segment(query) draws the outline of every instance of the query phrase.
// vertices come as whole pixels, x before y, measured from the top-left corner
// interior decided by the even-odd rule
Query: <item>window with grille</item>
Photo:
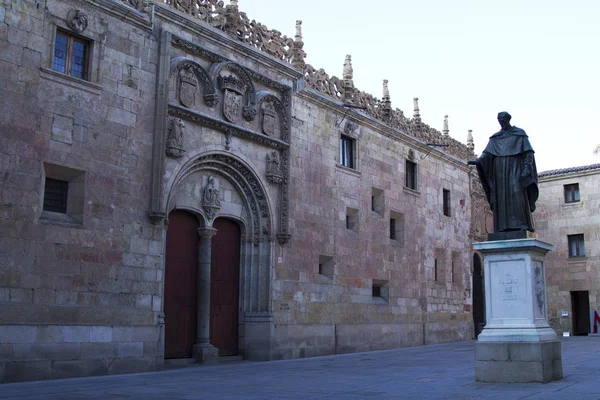
[[[575,235],[568,235],[569,257],[584,257],[585,255],[584,234],[577,234]]]
[[[443,190],[443,214],[446,216],[451,216],[451,209],[450,205],[451,203],[450,190],[444,189]]]
[[[574,184],[564,185],[564,191],[565,203],[570,203],[579,202],[580,200],[580,195],[578,182]]]
[[[340,139],[340,165],[350,168],[355,168],[354,158],[355,156],[355,140],[350,137],[341,134]]]
[[[406,160],[406,181],[405,186],[410,189],[417,190],[417,164],[409,160]]]
[[[53,212],[66,214],[67,210],[68,188],[69,184],[68,182],[50,178],[46,178],[45,182],[43,210]]]
[[[89,42],[83,39],[74,36],[61,30],[57,30],[56,35],[53,59],[52,68],[56,71],[81,79],[88,79],[87,75],[89,52]]]

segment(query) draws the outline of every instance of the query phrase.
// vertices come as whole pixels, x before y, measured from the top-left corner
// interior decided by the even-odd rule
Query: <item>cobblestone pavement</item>
[[[119,400],[123,399],[156,400],[219,399],[460,399],[600,399],[600,337],[570,337],[562,340],[564,380],[545,384],[486,384],[474,382],[474,342],[466,342],[295,360],[267,362],[243,362],[169,370],[149,373],[9,384],[0,385],[0,399],[21,400],[93,400],[102,399]]]

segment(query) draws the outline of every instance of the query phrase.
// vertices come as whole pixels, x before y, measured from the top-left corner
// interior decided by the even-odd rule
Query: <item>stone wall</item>
[[[0,376],[2,382],[155,370],[164,366],[164,253],[168,212],[185,208],[208,227],[217,215],[237,220],[243,229],[240,275],[240,354],[249,359],[264,360],[371,350],[472,338],[470,249],[472,183],[464,161],[473,153],[465,146],[450,139],[420,121],[380,112],[380,100],[361,102],[365,96],[344,86],[343,100],[366,106],[366,111],[349,111],[340,105],[340,98],[313,85],[306,68],[299,29],[293,41],[248,19],[233,2],[224,8],[216,1],[194,1],[206,14],[181,8],[183,2],[83,0],[0,1],[0,101],[5,111],[0,114]],[[57,28],[90,44],[88,76],[82,80],[51,69]],[[46,178],[69,181],[69,196],[66,213],[43,211]],[[356,168],[339,166],[339,140],[342,133],[356,140]],[[223,99],[228,89],[238,90],[244,104],[237,119],[227,113]],[[221,202],[212,210],[202,199],[210,177],[214,178]],[[405,188],[407,158],[417,166],[417,190]],[[450,190],[450,217],[443,214],[443,189]],[[347,210],[353,211],[353,229],[346,229]],[[423,142],[448,143],[450,148],[431,148]],[[397,239],[390,239],[390,221],[395,218]],[[371,196],[378,198],[372,212]]]
[[[600,309],[600,237],[598,231],[600,217],[597,212],[600,205],[600,164],[584,167],[575,167],[569,169],[541,172],[539,181],[540,195],[534,215],[536,232],[538,232],[540,239],[554,245],[554,250],[546,255],[546,280],[549,324],[560,334],[564,332],[573,332],[573,312],[570,291],[589,291],[589,304],[590,310]],[[577,235],[584,234],[585,257],[569,257],[567,235]],[[579,184],[580,201],[565,203],[564,185]],[[567,312],[567,316],[562,315],[563,310]]]

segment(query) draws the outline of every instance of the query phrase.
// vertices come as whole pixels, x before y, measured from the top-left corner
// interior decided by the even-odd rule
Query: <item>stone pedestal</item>
[[[548,382],[562,378],[561,344],[554,330],[549,326],[546,315],[545,276],[544,255],[552,250],[553,246],[534,238],[503,240],[474,243],[474,248],[484,256],[485,295],[487,323],[476,344],[476,380],[482,382],[502,382],[506,383],[529,382]]]
[[[218,350],[217,348],[207,343],[201,344],[193,344],[193,355],[197,363],[204,364],[209,364],[218,363],[219,359]]]

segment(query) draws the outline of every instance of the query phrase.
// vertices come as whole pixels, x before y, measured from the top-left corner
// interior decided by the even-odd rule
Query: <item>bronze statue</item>
[[[498,132],[491,136],[487,146],[480,157],[467,163],[471,165],[475,165],[493,214],[495,233],[515,231],[534,231],[532,216],[539,193],[537,184],[538,180],[533,149],[524,130],[510,125],[511,114],[504,112],[500,112],[497,117],[502,129]]]

